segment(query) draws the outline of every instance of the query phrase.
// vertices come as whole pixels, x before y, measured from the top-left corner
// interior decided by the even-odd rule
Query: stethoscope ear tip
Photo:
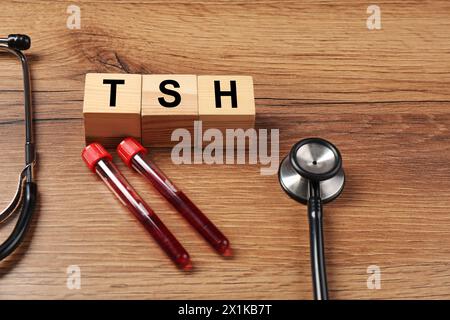
[[[31,46],[31,39],[28,35],[20,34],[10,34],[9,36],[8,34],[7,42],[9,47],[18,50],[28,50]]]

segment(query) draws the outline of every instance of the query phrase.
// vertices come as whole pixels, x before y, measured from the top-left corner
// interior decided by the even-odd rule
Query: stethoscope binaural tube
[[[345,177],[342,165],[342,159],[339,151],[334,145],[324,139],[316,138],[309,138],[300,141],[293,146],[289,154],[282,162],[280,166],[278,175],[280,184],[286,193],[292,198],[302,203],[307,204],[310,236],[310,250],[314,297],[317,300],[328,300],[328,293],[324,247],[323,224],[323,206],[322,204],[333,200],[342,192],[345,181]]]
[[[19,180],[16,193],[9,205],[0,213],[0,223],[4,222],[16,212],[21,205],[21,211],[15,226],[8,238],[0,245],[0,261],[7,257],[17,248],[24,238],[30,225],[35,207],[37,195],[37,186],[34,180],[33,171],[36,160],[36,155],[34,139],[33,120],[30,73],[27,58],[20,50],[27,50],[31,44],[31,40],[27,35],[14,34],[4,38],[0,38],[0,51],[4,51],[16,56],[19,60],[22,67],[24,91],[25,125],[25,165],[19,176]]]

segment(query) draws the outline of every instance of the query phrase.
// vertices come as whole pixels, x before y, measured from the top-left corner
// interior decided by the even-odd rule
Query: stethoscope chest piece
[[[279,181],[282,187],[287,194],[294,199],[302,203],[306,204],[309,197],[309,182],[312,180],[320,181],[320,190],[322,202],[330,202],[340,195],[344,187],[345,181],[345,177],[340,154],[337,148],[328,141],[318,138],[309,138],[300,141],[293,146],[289,155],[284,158],[279,169]]]
[[[332,144],[324,139],[316,138],[309,138],[300,141],[293,146],[289,154],[282,162],[279,169],[279,180],[280,184],[286,193],[292,198],[302,203],[307,204],[307,208],[310,231],[310,245],[311,265],[313,280],[314,298],[320,300],[328,300],[328,290],[326,272],[322,216],[323,218],[323,211],[322,204],[333,200],[342,192],[345,182],[345,178],[344,171],[342,167],[342,159],[339,150]]]

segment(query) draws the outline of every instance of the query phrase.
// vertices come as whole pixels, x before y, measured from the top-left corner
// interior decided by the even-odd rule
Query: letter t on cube
[[[141,94],[142,76],[138,74],[120,74],[98,73],[90,73],[86,75],[83,111],[86,142],[97,141],[108,146],[116,144],[124,137],[131,136],[139,140],[141,139]]]

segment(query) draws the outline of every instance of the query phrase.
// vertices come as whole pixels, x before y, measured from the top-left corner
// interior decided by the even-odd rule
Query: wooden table
[[[16,32],[28,33],[33,39],[32,49],[28,53],[31,61],[39,166],[37,172],[39,201],[31,232],[18,251],[0,264],[0,298],[78,299],[83,298],[178,298],[311,299],[308,227],[305,207],[288,198],[280,189],[276,175],[262,176],[257,165],[173,165],[170,159],[170,149],[151,149],[152,157],[177,185],[187,193],[231,239],[235,253],[234,259],[226,260],[216,255],[177,213],[138,176],[119,164],[131,182],[186,246],[194,259],[195,271],[189,274],[178,271],[136,221],[85,166],[79,155],[84,145],[82,111],[84,75],[89,72],[212,74],[241,74],[254,76],[258,128],[280,129],[280,155],[285,155],[293,143],[304,137],[319,136],[333,141],[343,153],[347,182],[343,195],[325,209],[325,231],[330,297],[335,299],[374,298],[450,298],[450,37],[450,4],[446,1],[376,1],[381,8],[382,30],[367,30],[366,23],[368,2],[364,1],[244,1],[180,1],[170,4],[165,1],[75,1],[81,7],[81,30],[69,30],[66,26],[68,1],[41,0],[31,4],[21,1],[3,5],[0,35]],[[0,177],[1,205],[6,205],[12,194],[23,159],[23,130],[20,70],[11,60],[1,57],[1,133],[2,137],[0,159],[2,173]],[[67,269],[71,264],[81,268],[81,290],[67,289]],[[369,290],[367,267],[377,265],[381,271],[381,290]],[[4,239],[13,226],[12,221],[1,228],[0,239]]]

